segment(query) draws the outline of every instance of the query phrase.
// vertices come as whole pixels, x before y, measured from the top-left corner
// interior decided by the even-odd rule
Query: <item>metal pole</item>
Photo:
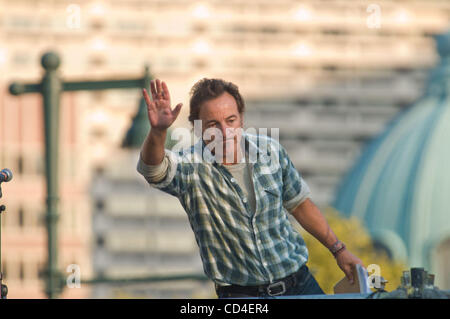
[[[62,273],[58,269],[58,230],[57,230],[59,215],[58,211],[59,195],[58,175],[59,133],[59,111],[60,95],[64,91],[123,89],[149,87],[151,78],[148,66],[145,69],[144,76],[140,78],[107,80],[103,81],[62,81],[57,74],[57,70],[60,64],[60,60],[57,54],[53,52],[48,52],[42,56],[41,63],[45,71],[43,78],[41,83],[12,83],[9,88],[10,93],[17,96],[28,93],[42,93],[44,110],[45,136],[45,152],[47,191],[46,206],[47,204],[46,221],[46,226],[48,238],[48,259],[46,273],[46,283],[45,292],[49,298],[57,298],[64,286]]]
[[[48,238],[48,257],[47,272],[46,293],[49,298],[56,298],[61,291],[61,275],[58,269],[58,223],[59,215],[58,210],[59,194],[58,171],[59,167],[58,163],[59,147],[59,107],[62,84],[57,74],[57,69],[60,63],[59,57],[55,53],[49,52],[42,57],[41,63],[45,70],[41,85],[41,92],[43,97],[45,134],[46,177],[47,179],[47,197],[46,201],[47,207],[46,219]]]

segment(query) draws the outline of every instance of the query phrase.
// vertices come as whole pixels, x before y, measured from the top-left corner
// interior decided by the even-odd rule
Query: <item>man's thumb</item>
[[[179,103],[175,108],[173,111],[173,113],[175,117],[176,118],[180,112],[181,108],[183,104],[181,103]]]

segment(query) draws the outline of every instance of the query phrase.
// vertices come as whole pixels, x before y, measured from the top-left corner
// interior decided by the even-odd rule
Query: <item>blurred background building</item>
[[[45,200],[42,103],[38,95],[14,97],[7,92],[11,81],[36,82],[41,78],[40,56],[50,49],[58,52],[62,60],[60,75],[67,80],[139,77],[145,64],[149,64],[151,73],[168,83],[174,103],[183,102],[184,106],[176,126],[190,127],[187,120],[189,89],[201,77],[220,77],[238,84],[247,104],[245,127],[280,128],[280,140],[312,190],[313,199],[321,208],[331,204],[336,186],[361,153],[363,144],[380,133],[391,119],[422,95],[429,70],[439,61],[432,35],[447,31],[450,20],[450,2],[443,0],[367,1],[276,1],[256,0],[246,1],[128,0],[94,1],[0,0],[0,168],[9,167],[14,173],[14,181],[3,185],[4,198],[0,201],[8,207],[3,219],[3,265],[10,298],[44,298],[40,272],[46,260],[46,242],[44,223]],[[119,276],[202,271],[195,240],[181,206],[176,199],[150,189],[136,171],[137,151],[120,148],[141,95],[139,90],[117,91],[64,93],[61,105],[61,140],[60,267],[63,272],[69,264],[79,264],[83,280],[98,275]],[[65,289],[62,297],[103,297],[142,296],[146,297],[203,296],[213,293],[211,284],[188,284],[180,282],[120,288],[110,285],[93,286],[83,285],[81,289]]]

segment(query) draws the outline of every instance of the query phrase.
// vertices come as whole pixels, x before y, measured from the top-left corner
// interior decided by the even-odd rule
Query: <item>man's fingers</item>
[[[182,107],[182,103],[179,103],[174,109],[172,112],[175,118],[176,119],[178,115],[179,114]]]
[[[352,274],[351,276],[350,274],[348,278],[351,285],[352,283],[353,285],[354,281]]]
[[[156,100],[157,96],[156,88],[155,86],[155,82],[152,80],[150,83],[150,87],[153,100],[154,101]]]
[[[161,81],[158,79],[156,79],[156,87],[157,91],[156,89],[157,95],[158,97],[162,97],[162,90]]]
[[[144,87],[142,91],[143,93],[143,95],[147,105],[147,108],[150,110],[155,111],[154,103],[151,100],[149,95],[148,94],[147,90]]]
[[[166,83],[163,80],[162,84],[162,88],[164,95],[164,97],[165,99],[170,101],[170,94]]]
[[[351,285],[352,283],[353,285],[354,280],[352,270],[351,266],[350,268],[349,266],[346,270],[346,275]]]
[[[143,93],[145,101],[146,101],[147,107],[148,112],[150,120],[153,124],[156,119],[155,116],[157,111],[155,106],[154,102],[151,101],[147,91],[146,89],[143,89]]]

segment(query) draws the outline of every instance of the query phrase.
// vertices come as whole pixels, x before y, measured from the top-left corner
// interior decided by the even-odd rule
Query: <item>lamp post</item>
[[[45,135],[45,146],[46,180],[47,192],[46,203],[47,207],[46,218],[48,260],[45,274],[46,280],[46,287],[45,292],[49,298],[57,298],[61,292],[64,285],[62,274],[58,269],[58,241],[57,230],[59,215],[58,211],[59,195],[59,178],[58,174],[59,160],[58,156],[59,152],[59,125],[60,97],[63,92],[70,91],[89,91],[113,89],[148,88],[151,79],[148,67],[145,68],[145,72],[143,77],[135,79],[105,80],[101,81],[63,81],[59,76],[57,71],[60,64],[60,58],[55,52],[47,52],[42,56],[41,63],[45,71],[44,75],[40,83],[31,83],[27,84],[17,83],[12,83],[9,88],[10,93],[17,96],[28,93],[39,93],[42,95],[44,111]]]

